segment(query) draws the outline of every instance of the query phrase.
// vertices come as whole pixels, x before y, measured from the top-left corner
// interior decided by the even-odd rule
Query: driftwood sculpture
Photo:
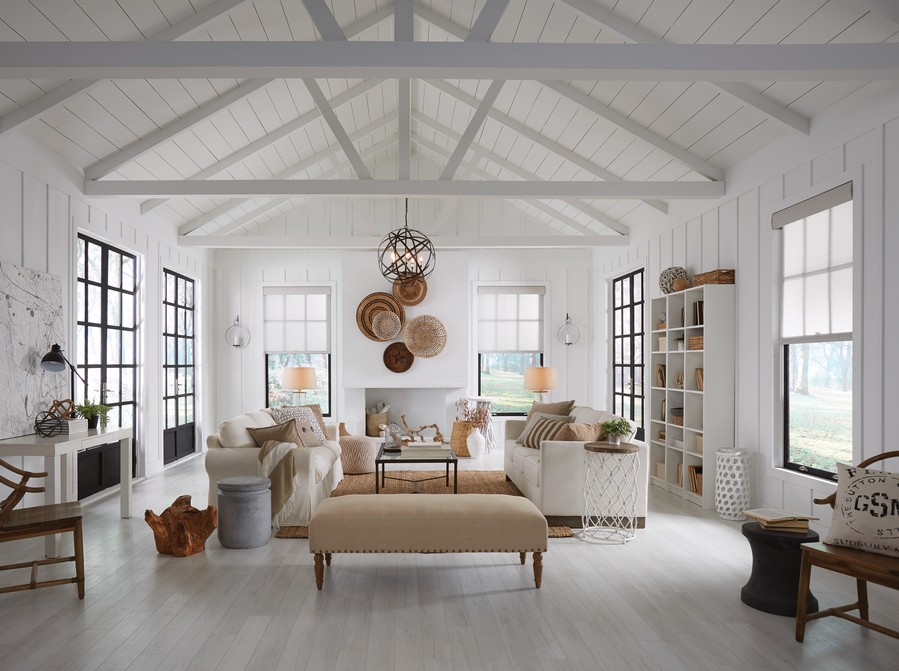
[[[150,510],[146,510],[145,519],[154,534],[157,551],[162,554],[169,554],[180,557],[190,556],[204,551],[206,541],[217,525],[217,511],[212,505],[201,511],[191,506],[191,496],[185,495],[177,498],[161,515],[157,515]]]
[[[406,422],[405,415],[400,415],[407,435],[414,441],[415,436],[421,436],[423,431],[427,429],[433,428],[435,432],[434,440],[441,443],[444,442],[442,433],[440,431],[439,427],[436,423],[428,425],[422,425],[416,430],[412,430]]]

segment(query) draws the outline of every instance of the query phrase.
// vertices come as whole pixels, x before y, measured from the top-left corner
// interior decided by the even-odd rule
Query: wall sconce
[[[295,394],[298,393],[300,398],[300,405],[304,405],[306,391],[318,388],[316,373],[316,369],[311,367],[289,367],[284,369],[283,380],[282,384],[284,389],[292,390]]]
[[[578,328],[572,323],[568,313],[566,313],[566,319],[565,323],[558,331],[558,340],[565,345],[572,345],[578,342],[580,333]]]
[[[539,402],[544,401],[544,394],[548,391],[556,388],[557,384],[557,376],[555,368],[547,367],[530,367],[526,369],[524,376],[524,388],[534,392]]]
[[[235,318],[232,325],[225,332],[225,339],[228,344],[236,348],[243,348],[249,343],[250,335],[247,329],[240,325],[240,318],[238,314]]]

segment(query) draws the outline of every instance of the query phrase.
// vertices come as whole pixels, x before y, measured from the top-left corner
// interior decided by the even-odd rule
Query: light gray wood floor
[[[737,522],[727,522],[652,488],[649,525],[627,546],[601,546],[574,539],[553,539],[545,556],[543,588],[533,589],[531,565],[520,567],[517,555],[335,555],[322,592],[316,591],[307,541],[274,539],[261,549],[224,550],[213,534],[204,553],[186,559],[159,555],[141,513],[148,508],[160,512],[178,495],[191,493],[198,508],[205,505],[206,478],[200,457],[134,486],[135,518],[119,520],[117,495],[89,503],[85,508],[87,596],[79,602],[74,585],[0,596],[0,669],[297,669],[524,670],[531,669],[788,670],[843,671],[853,669],[895,669],[899,663],[899,641],[832,618],[810,624],[803,645],[793,640],[794,619],[761,613],[742,604],[738,595],[750,571],[750,551]],[[824,608],[851,601],[854,582],[820,571],[813,576],[813,589]],[[899,593],[871,587],[871,618],[899,628]],[[40,541],[1,544],[2,564],[41,553]],[[463,467],[502,467],[496,452],[479,463],[466,462]]]

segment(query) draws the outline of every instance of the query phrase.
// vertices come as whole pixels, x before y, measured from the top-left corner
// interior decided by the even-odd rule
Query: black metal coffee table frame
[[[379,450],[376,460],[375,479],[375,493],[379,493],[381,488],[385,486],[388,479],[413,483],[413,493],[419,493],[418,483],[445,478],[446,483],[449,487],[449,479],[450,465],[453,465],[453,493],[458,494],[458,459],[450,447],[447,457],[404,457],[399,453],[386,452],[382,444]],[[386,476],[386,464],[422,464],[424,463],[444,463],[446,467],[445,474],[419,479],[412,479],[390,476]]]

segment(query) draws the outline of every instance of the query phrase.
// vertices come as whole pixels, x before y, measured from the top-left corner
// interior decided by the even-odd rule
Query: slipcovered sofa
[[[507,478],[548,517],[580,518],[584,509],[585,458],[584,441],[563,441],[543,440],[538,449],[524,446],[517,441],[526,424],[526,420],[511,419],[505,422],[504,469]],[[637,485],[637,506],[638,526],[643,527],[645,523],[649,481],[649,457],[647,443],[627,437],[624,441],[638,446],[639,465]],[[569,412],[573,422],[580,424],[593,424],[616,418],[610,413],[583,406],[576,406]],[[573,518],[564,523],[574,523]]]
[[[224,478],[245,475],[258,475],[260,449],[247,429],[251,427],[268,427],[276,424],[269,409],[249,412],[220,424],[218,433],[208,436],[205,466],[209,481],[209,505],[217,506],[217,482]],[[296,487],[303,493],[300,506],[282,525],[297,526],[307,526],[312,513],[321,501],[326,500],[344,477],[340,456],[341,450],[338,440],[338,424],[325,424],[327,441],[323,445],[314,447],[300,447],[294,451],[297,469]]]

